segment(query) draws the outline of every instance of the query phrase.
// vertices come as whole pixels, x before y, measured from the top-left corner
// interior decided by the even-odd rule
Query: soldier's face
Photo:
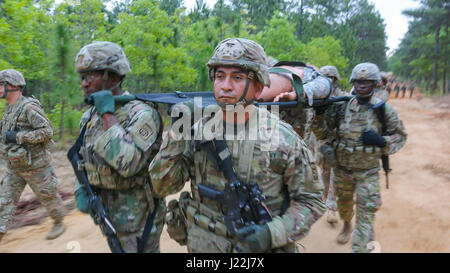
[[[244,93],[247,81],[247,72],[238,67],[218,67],[215,72],[214,85],[214,94],[216,99],[219,103],[232,104],[236,104]],[[247,100],[253,99],[260,95],[264,86],[261,83],[253,79],[250,83],[246,97]]]
[[[13,86],[8,83],[4,84],[4,82],[0,82],[0,98],[4,98],[3,97],[6,91],[5,90],[5,85],[7,89],[15,89],[18,87]],[[7,95],[8,96],[10,93],[7,94]]]
[[[374,81],[368,80],[355,80],[354,83],[354,88],[357,96],[364,97],[368,96],[376,86],[376,84]]]
[[[0,97],[4,97],[3,96],[5,92],[5,86],[3,82],[0,82]]]
[[[102,79],[103,73],[95,71],[90,72],[80,73],[81,79],[81,85],[83,89],[86,96],[88,98],[91,94],[96,92],[102,90]]]

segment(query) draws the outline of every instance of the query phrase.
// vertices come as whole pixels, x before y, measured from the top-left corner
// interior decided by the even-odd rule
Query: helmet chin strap
[[[4,94],[0,97],[1,99],[5,99],[8,93],[8,92],[12,92],[23,91],[24,87],[20,87],[12,89],[8,89],[7,86],[8,83],[7,82],[3,82],[4,92]]]
[[[255,100],[255,98],[253,98],[249,100],[246,99],[246,96],[248,92],[251,81],[255,78],[255,74],[253,71],[249,71],[247,75],[246,85],[242,96],[241,97],[237,102],[233,104],[227,103],[222,103],[218,102],[218,104],[221,108],[225,109],[228,105],[233,106],[238,106],[242,105],[244,108],[249,105],[253,103]]]
[[[364,104],[368,102],[371,98],[375,92],[376,88],[373,88],[371,92],[368,94],[364,96],[360,96],[357,91],[356,93],[356,97],[358,101],[360,104]]]
[[[106,84],[109,78],[109,75],[108,70],[104,70],[104,72],[102,78],[102,90],[106,90]],[[122,78],[118,83],[108,89],[109,90],[112,92],[112,91],[118,87],[119,87],[122,82]]]

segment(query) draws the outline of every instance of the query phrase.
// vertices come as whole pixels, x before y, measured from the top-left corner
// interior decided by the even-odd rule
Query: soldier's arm
[[[160,150],[150,164],[149,168],[149,172],[154,190],[156,194],[162,197],[181,191],[190,176],[189,173],[189,167],[193,164],[190,150],[190,142],[182,140],[177,141],[172,137],[172,133],[166,131],[163,135],[163,141]]]
[[[345,104],[342,103],[334,103],[327,108],[324,113],[318,115],[316,110],[315,115],[311,128],[318,140],[323,140],[328,139],[334,132],[338,125],[338,121],[337,121],[339,109]]]
[[[407,136],[408,135],[406,130],[401,119],[398,114],[392,106],[386,103],[385,114],[387,124],[388,136],[384,136],[387,142],[387,146],[382,149],[385,154],[394,154],[403,147],[406,142]]]
[[[151,152],[151,146],[156,142],[161,124],[160,125],[159,114],[154,108],[146,108],[136,113],[127,124],[125,128],[119,123],[115,123],[99,137],[94,146],[94,151],[101,157],[114,169],[123,177],[130,177],[135,175],[145,167]]]
[[[293,143],[289,143],[293,148],[288,154],[284,176],[284,182],[287,187],[290,199],[290,204],[286,212],[281,216],[274,217],[272,221],[268,223],[272,238],[272,248],[280,247],[289,242],[294,242],[300,239],[306,235],[313,224],[322,216],[326,209],[325,205],[321,198],[323,189],[323,185],[319,179],[313,156],[304,143],[298,136]]]
[[[53,130],[50,123],[41,107],[38,106],[33,103],[30,103],[25,106],[24,112],[30,125],[31,125],[32,129],[30,130],[18,132],[16,136],[16,140],[18,144],[26,143],[27,144],[33,144],[42,143],[50,140],[53,136]]]

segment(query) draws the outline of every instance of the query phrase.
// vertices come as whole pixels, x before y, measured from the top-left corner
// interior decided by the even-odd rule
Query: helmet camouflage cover
[[[255,42],[247,39],[239,38],[229,38],[231,39],[226,39],[219,43],[207,65],[209,69],[209,76],[212,81],[214,78],[214,68],[220,66],[235,66],[244,68],[255,73],[259,81],[266,86],[270,86],[270,80],[267,63],[267,58],[264,50],[262,46]]]
[[[340,79],[340,75],[337,68],[336,67],[331,65],[327,65],[320,68],[320,73],[328,77],[334,77],[339,81]]]
[[[125,54],[120,46],[114,43],[105,41],[99,42],[94,42],[83,47],[78,53],[75,59],[75,66],[78,73],[93,71],[106,70],[114,72],[119,75],[123,76],[131,72],[128,60]]]
[[[369,80],[376,81],[376,83],[380,83],[381,82],[381,78],[380,73],[378,66],[372,63],[363,63],[356,65],[352,71],[351,77],[350,78],[350,82],[353,83],[353,81],[358,80]]]
[[[23,76],[19,71],[12,69],[8,69],[0,71],[0,82],[6,82],[13,86],[25,86],[26,84],[25,80]]]

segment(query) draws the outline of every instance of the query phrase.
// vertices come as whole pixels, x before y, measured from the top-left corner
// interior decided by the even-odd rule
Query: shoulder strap
[[[25,108],[26,105],[32,102],[34,102],[34,100],[33,100],[25,97],[24,96],[25,100],[20,107],[16,112],[17,113],[16,118],[16,122],[14,124],[14,129],[15,131],[17,127],[17,123],[20,116],[23,112]]]
[[[269,73],[282,74],[288,74],[292,75],[292,79],[291,82],[297,94],[297,99],[301,102],[306,102],[306,99],[304,95],[303,83],[301,78],[298,75],[287,69],[279,67],[273,67],[269,69]]]
[[[160,199],[154,199],[154,210],[148,215],[144,229],[143,233],[141,237],[137,237],[137,252],[139,253],[143,253],[146,243],[147,243],[150,232],[152,230],[154,218],[155,218],[157,211],[159,207]]]

